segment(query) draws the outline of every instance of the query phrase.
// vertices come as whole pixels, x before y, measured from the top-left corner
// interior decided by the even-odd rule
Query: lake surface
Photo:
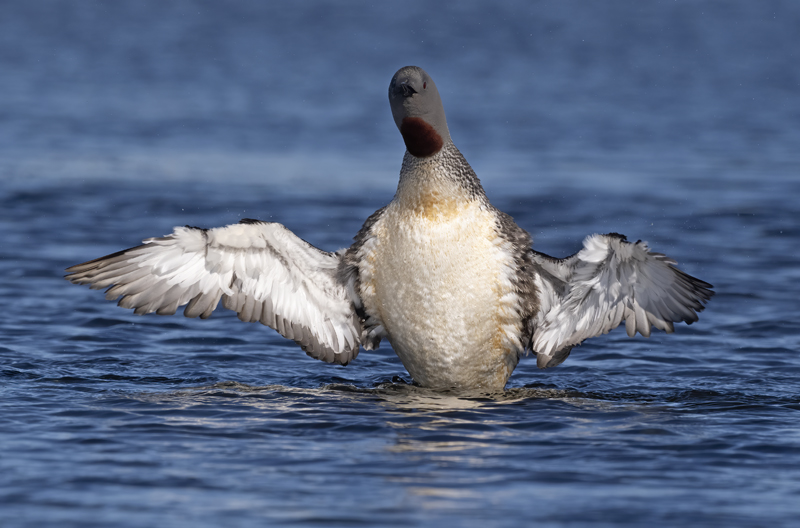
[[[13,0],[0,8],[0,300],[0,522],[3,527],[294,526],[795,526],[800,515],[800,122],[800,4],[793,2],[528,2],[382,5],[167,2],[74,3]],[[682,269],[715,285],[716,294],[697,324],[630,340],[622,329],[588,341],[558,368],[539,371],[532,357],[523,358],[504,392],[455,395],[416,388],[387,343],[344,367],[319,363],[266,327],[242,323],[221,308],[206,322],[182,317],[137,316],[63,280],[63,268],[170,232],[175,225],[219,226],[250,218],[278,221],[323,250],[345,248],[368,215],[392,199],[404,147],[390,116],[385,90],[394,71],[407,64],[420,64],[438,81],[453,139],[476,170],[493,202],[533,234],[537,250],[559,257],[578,251],[584,235],[618,231],[678,260]]]

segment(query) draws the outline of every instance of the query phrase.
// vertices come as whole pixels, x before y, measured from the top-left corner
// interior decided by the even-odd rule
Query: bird
[[[67,268],[66,280],[106,290],[105,297],[138,314],[172,315],[182,306],[186,317],[208,318],[220,302],[246,322],[260,322],[296,343],[310,356],[328,363],[348,365],[362,349],[373,350],[387,339],[416,385],[441,390],[503,390],[521,358],[532,352],[540,369],[562,364],[575,346],[592,337],[607,333],[624,322],[628,336],[650,336],[652,327],[672,334],[675,322],[693,323],[714,293],[712,285],[682,272],[673,259],[650,250],[645,241],[630,242],[618,233],[588,235],[578,253],[557,259],[532,249],[532,236],[490,203],[479,179],[450,136],[439,90],[429,74],[415,65],[399,69],[390,81],[388,94],[392,115],[406,146],[396,192],[392,200],[367,218],[350,247],[331,252],[316,248],[279,223],[245,219],[235,224],[217,228],[177,227],[167,236],[145,239],[141,245]]]

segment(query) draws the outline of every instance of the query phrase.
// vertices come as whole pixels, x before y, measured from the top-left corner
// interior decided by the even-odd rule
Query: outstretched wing
[[[310,356],[331,363],[346,364],[357,356],[359,344],[360,322],[343,286],[335,278],[340,258],[338,254],[321,251],[295,235],[281,224],[244,220],[239,224],[209,230],[186,226],[176,228],[171,235],[144,240],[143,245],[68,268],[66,278],[75,284],[89,284],[92,289],[108,288],[105,298],[112,300],[119,298],[118,306],[134,309],[136,314],[156,313],[162,315],[173,315],[178,307],[186,305],[184,316],[208,318],[222,299],[223,306],[237,312],[240,319],[247,322],[259,321],[298,343]]]
[[[613,233],[606,235],[591,235],[584,240],[584,248],[573,256],[563,259],[556,259],[534,251],[532,256],[537,268],[537,286],[540,292],[540,311],[534,321],[535,326],[531,347],[537,354],[537,365],[541,368],[555,366],[566,358],[571,347],[590,337],[607,333],[625,321],[628,336],[633,337],[637,331],[648,338],[652,326],[670,333],[674,331],[673,322],[683,321],[689,324],[698,320],[697,314],[714,293],[710,284],[690,276],[675,267],[677,262],[660,253],[651,253],[645,242],[628,243],[625,236]]]

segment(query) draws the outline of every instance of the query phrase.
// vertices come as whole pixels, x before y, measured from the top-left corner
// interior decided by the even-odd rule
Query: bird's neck
[[[397,206],[412,214],[428,218],[437,217],[447,217],[457,213],[465,206],[478,200],[485,201],[485,194],[475,174],[469,165],[451,141],[447,141],[437,154],[427,157],[416,157],[407,151],[404,158],[397,190],[394,201]]]

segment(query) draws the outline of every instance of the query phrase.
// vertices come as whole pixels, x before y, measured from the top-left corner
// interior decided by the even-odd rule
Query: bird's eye
[[[423,84],[423,89],[426,89],[427,84],[425,81]]]

